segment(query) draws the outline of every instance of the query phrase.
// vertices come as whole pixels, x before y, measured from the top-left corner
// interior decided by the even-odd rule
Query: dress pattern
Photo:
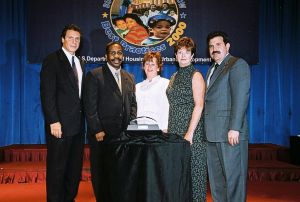
[[[169,85],[166,91],[170,106],[169,110],[168,133],[174,133],[179,135],[183,137],[188,129],[194,107],[194,102],[192,90],[192,80],[193,74],[198,70],[192,65],[186,67],[182,67],[171,77]],[[206,201],[207,181],[207,175],[206,152],[206,140],[204,132],[204,125],[203,116],[202,116],[195,130],[193,138],[193,143],[191,146],[191,166],[192,182],[193,202],[201,202]]]

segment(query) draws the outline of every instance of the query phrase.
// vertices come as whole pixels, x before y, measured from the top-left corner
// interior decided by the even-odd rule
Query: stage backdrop
[[[271,143],[288,146],[290,135],[300,134],[300,96],[299,92],[300,80],[300,67],[299,63],[300,53],[300,5],[298,0],[259,0],[259,64],[251,66],[251,87],[249,109],[250,143]],[[41,64],[31,64],[27,62],[28,50],[27,39],[31,32],[27,22],[28,15],[31,11],[28,7],[28,0],[0,0],[0,7],[0,103],[0,146],[15,144],[45,144],[44,121],[40,103],[39,84],[39,76]],[[38,46],[42,53],[43,45],[51,42],[53,46],[49,52],[55,51],[60,45],[60,34],[62,26],[67,23],[72,23],[83,14],[75,13],[69,18],[52,21],[51,17],[57,20],[56,16],[73,8],[75,3],[67,5],[61,2],[64,7],[59,5],[57,0],[52,1],[58,8],[52,13],[40,12],[41,18],[45,15],[50,16],[50,20],[45,22],[40,28],[41,33],[40,40],[35,41],[32,48]],[[124,64],[124,68],[135,75],[136,81],[140,82],[143,78],[141,63]],[[220,20],[232,19],[221,13],[232,5],[227,0],[227,4],[221,2],[217,7],[222,16],[211,21],[212,25]],[[176,65],[170,64],[164,64],[163,76],[169,78],[176,69]],[[241,36],[242,40],[237,45],[237,42],[231,43],[231,48],[240,46],[246,49],[249,40]],[[197,64],[196,66],[205,76],[208,66]],[[246,22],[242,21],[232,27],[239,32],[239,26]],[[88,64],[86,69],[91,69],[100,64]],[[96,46],[105,49],[105,44],[99,42]],[[54,30],[51,24],[58,24],[60,29]],[[84,8],[92,0],[81,3]],[[202,49],[204,42],[200,41],[198,49]],[[242,15],[236,15],[233,19],[240,19]],[[95,4],[99,9],[103,4]],[[100,30],[100,17],[99,24],[95,26]],[[243,6],[243,12],[249,12]],[[197,26],[197,22],[188,26]],[[89,18],[84,21],[89,23]],[[198,7],[194,12],[198,13]],[[88,36],[89,32],[84,34]]]
[[[83,39],[79,53],[83,60],[89,63],[97,63],[105,61],[105,49],[103,45],[111,41],[119,41],[125,49],[125,62],[130,63],[140,62],[145,52],[150,50],[162,52],[164,63],[174,63],[175,61],[173,50],[173,46],[180,37],[185,36],[190,36],[196,41],[198,53],[194,59],[196,63],[205,64],[211,63],[207,53],[206,37],[209,32],[217,30],[222,30],[228,33],[234,46],[231,49],[231,53],[237,56],[245,58],[251,64],[258,64],[258,1],[248,0],[241,1],[239,0],[223,1],[217,0],[103,0],[42,0],[28,0],[28,61],[31,63],[40,63],[45,56],[50,52],[60,47],[60,34],[63,26],[71,22],[76,24],[82,29],[83,35]],[[134,19],[138,25],[127,27],[125,21],[124,17]],[[131,33],[138,29],[141,33],[144,29],[145,34],[136,35]],[[167,22],[156,25],[157,20]],[[168,31],[162,29],[168,26]],[[120,24],[123,22],[124,27]]]

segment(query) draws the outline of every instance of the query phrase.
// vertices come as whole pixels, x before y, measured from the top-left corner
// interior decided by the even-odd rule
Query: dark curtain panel
[[[259,55],[260,61],[258,65],[251,66],[252,77],[251,82],[251,94],[249,106],[250,143],[271,143],[288,146],[290,135],[300,134],[300,97],[298,89],[300,85],[300,67],[299,63],[300,53],[300,5],[298,0],[260,0],[260,7]],[[40,101],[39,88],[39,75],[41,64],[28,64],[26,60],[26,36],[27,32],[26,19],[26,0],[1,0],[0,5],[0,23],[1,27],[0,36],[0,114],[0,146],[15,144],[38,144],[45,143],[44,130],[44,124]],[[140,64],[125,64],[124,68],[134,74],[138,83],[143,80],[143,74]],[[165,65],[162,76],[169,78],[176,70],[176,65]],[[196,66],[205,75],[207,71],[208,66]],[[87,69],[91,69],[98,65],[89,65]],[[206,43],[203,42],[203,49]],[[232,48],[236,44],[231,44]]]
[[[249,111],[251,135],[250,140],[254,143],[271,143],[283,145],[289,145],[289,135],[300,134],[300,121],[299,116],[300,108],[298,104],[300,100],[298,87],[300,83],[299,79],[300,73],[300,67],[299,62],[300,52],[299,48],[300,36],[299,30],[300,24],[300,8],[299,1],[295,0],[264,0],[260,2],[260,29],[259,36],[260,40],[259,47],[260,53],[259,64],[252,67],[251,94]]]

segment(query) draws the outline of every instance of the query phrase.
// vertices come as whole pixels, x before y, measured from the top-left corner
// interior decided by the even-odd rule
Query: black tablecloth
[[[122,140],[102,146],[104,147],[104,169],[107,192],[107,201],[112,202],[187,202],[191,201],[192,194],[190,164],[190,146],[188,142],[177,135],[172,134],[154,135],[137,135],[131,136],[127,134],[123,136]]]

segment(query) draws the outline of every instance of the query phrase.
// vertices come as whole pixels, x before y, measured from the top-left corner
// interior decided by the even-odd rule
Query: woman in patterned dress
[[[169,112],[168,132],[180,135],[185,139],[191,143],[191,164],[192,182],[193,202],[201,202],[206,201],[207,181],[206,149],[206,139],[204,133],[203,118],[202,114],[204,105],[205,83],[201,73],[192,65],[192,59],[196,51],[195,44],[191,38],[185,37],[179,39],[174,48],[175,55],[179,65],[179,70],[173,74],[166,92],[168,97],[170,107]]]

